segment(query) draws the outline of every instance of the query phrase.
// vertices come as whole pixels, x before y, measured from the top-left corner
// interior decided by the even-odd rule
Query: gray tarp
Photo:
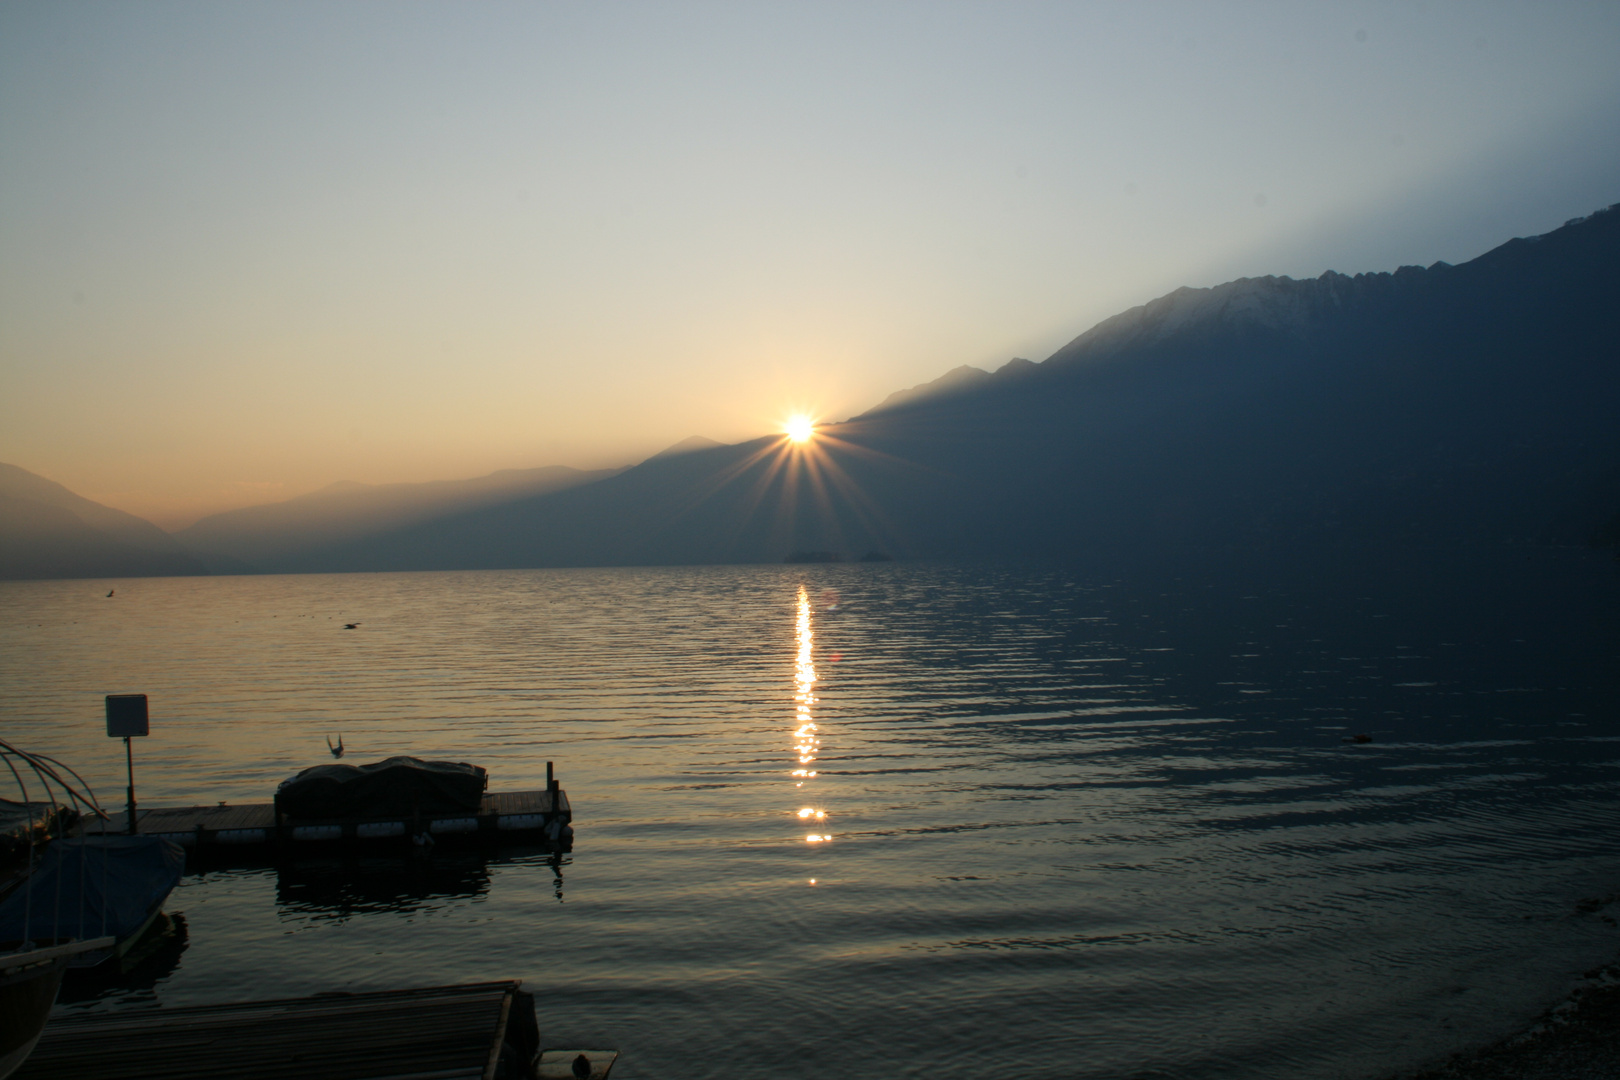
[[[276,793],[280,809],[294,819],[410,817],[413,813],[478,812],[487,782],[487,772],[479,766],[398,756],[363,766],[332,764],[311,767],[282,782]]]
[[[184,869],[185,850],[170,841],[148,836],[93,837],[53,841],[45,850],[32,874],[0,904],[0,942],[68,938],[88,939],[110,934],[121,939],[139,928],[175,887]]]

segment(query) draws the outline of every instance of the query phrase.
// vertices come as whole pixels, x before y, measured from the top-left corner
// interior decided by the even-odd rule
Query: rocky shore
[[[1488,1047],[1455,1055],[1442,1065],[1421,1072],[1404,1074],[1391,1080],[1615,1080],[1620,1077],[1620,965],[1588,973],[1586,983],[1527,1030]]]

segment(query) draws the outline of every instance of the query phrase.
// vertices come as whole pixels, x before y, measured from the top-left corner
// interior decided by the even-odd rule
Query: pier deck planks
[[[534,1030],[532,998],[520,992],[519,980],[467,985],[191,1007],[129,1009],[118,1012],[61,1017],[48,1023],[39,1044],[12,1080],[279,1080],[285,1078],[336,1080],[486,1080],[493,1075],[504,1041],[512,1045],[508,1053],[526,1059],[538,1048],[538,1032]]]

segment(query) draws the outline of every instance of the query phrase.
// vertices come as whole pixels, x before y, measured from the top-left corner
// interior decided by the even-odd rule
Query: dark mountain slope
[[[651,457],[656,458],[678,456],[700,450],[710,449],[724,445],[718,441],[701,436],[692,436],[668,447]]]
[[[749,561],[797,541],[791,501],[781,498],[782,478],[770,479],[771,450],[782,443],[776,437],[653,459],[616,476],[585,487],[438,520],[333,552],[323,569],[346,570],[674,564]]]
[[[90,501],[49,480],[12,465],[0,464],[0,579],[20,579],[186,575],[206,573],[201,563],[182,549],[168,534],[142,518]]]
[[[963,393],[980,386],[992,377],[991,373],[968,365],[961,365],[934,380],[893,393],[877,406],[862,415],[870,416],[904,406],[917,404],[929,398]],[[1021,359],[1013,361],[1014,364],[1026,364],[1030,362]]]
[[[1502,549],[1515,544],[1583,544],[1620,510],[1620,367],[1615,343],[1620,340],[1620,213],[1598,213],[1542,237],[1510,242],[1465,265],[1309,280],[1247,279],[1205,290],[1184,289],[1097,325],[1042,364],[1017,363],[823,430],[816,456],[801,456],[772,438],[649,462],[598,484],[421,525],[333,554],[332,569],[583,565],[778,560],[790,549],[882,550],[917,557],[1080,558],[1174,565],[1229,554],[1308,564],[1329,552]]]

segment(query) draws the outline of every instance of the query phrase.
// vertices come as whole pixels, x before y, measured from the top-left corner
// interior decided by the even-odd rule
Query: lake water
[[[71,987],[57,1009],[120,1009],[517,977],[536,993],[545,1044],[619,1047],[618,1077],[974,1076],[1256,1078],[1375,1077],[1508,1032],[1619,952],[1612,900],[1620,885],[1615,806],[1620,766],[1610,642],[1590,634],[1361,595],[1327,608],[1293,602],[1285,591],[1145,589],[1065,571],[889,564],[0,583],[0,728],[10,740],[73,763],[115,807],[122,802],[123,747],[103,734],[102,694],[149,693],[154,731],[135,748],[143,805],[266,801],[281,778],[328,759],[324,738],[341,734],[351,763],[402,753],[483,763],[496,790],[539,787],[551,759],[575,806],[576,848],[560,861],[528,849],[220,867],[187,876],[167,905],[187,922],[186,949],[128,983]]]

